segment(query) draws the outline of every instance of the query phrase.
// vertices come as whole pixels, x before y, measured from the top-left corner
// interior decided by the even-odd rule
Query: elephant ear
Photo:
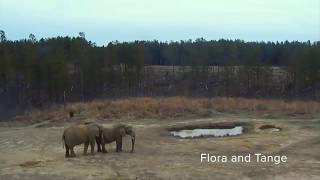
[[[99,138],[101,133],[100,132],[100,128],[95,124],[90,124],[88,125],[87,126],[87,127],[90,133],[95,136],[99,136]]]
[[[127,134],[131,134],[133,130],[132,126],[128,125],[126,125],[125,128]]]
[[[118,135],[121,136],[125,136],[126,134],[125,128],[124,127],[120,127],[118,130]]]
[[[94,125],[98,128],[99,138],[101,138],[102,137],[103,127],[102,125],[96,124]]]

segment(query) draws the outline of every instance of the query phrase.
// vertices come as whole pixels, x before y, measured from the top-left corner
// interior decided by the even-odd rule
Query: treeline
[[[79,37],[57,37],[37,40],[34,35],[30,34],[29,38],[17,41],[6,40],[5,31],[0,31],[0,100],[27,106],[35,106],[40,107],[48,103],[60,103],[66,101],[83,101],[99,97],[150,96],[169,96],[173,95],[200,96],[234,96],[257,97],[286,98],[304,98],[319,99],[320,79],[320,42],[259,42],[245,42],[241,40],[214,40],[208,41],[202,38],[193,41],[165,42],[153,41],[111,42],[106,46],[96,46],[93,42],[86,40],[84,33],[79,33]],[[167,67],[165,74],[158,73],[157,68],[146,68],[152,65],[159,65]]]

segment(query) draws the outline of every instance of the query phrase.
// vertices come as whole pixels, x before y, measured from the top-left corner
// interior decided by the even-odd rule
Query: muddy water
[[[243,127],[241,126],[236,126],[236,127],[229,129],[201,129],[185,130],[173,131],[170,133],[174,136],[176,136],[182,138],[193,138],[205,136],[212,136],[217,137],[232,136],[241,135],[243,131]]]

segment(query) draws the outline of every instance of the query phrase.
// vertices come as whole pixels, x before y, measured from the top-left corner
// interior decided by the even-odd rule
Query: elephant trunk
[[[63,133],[62,140],[62,147],[64,150],[65,142],[65,135]]]
[[[135,152],[134,151],[135,137],[135,133],[132,133],[131,136],[132,146],[131,153]]]

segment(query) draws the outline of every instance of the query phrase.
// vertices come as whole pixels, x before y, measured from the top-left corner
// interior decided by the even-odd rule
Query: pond
[[[185,130],[171,131],[171,134],[174,136],[182,138],[192,138],[208,136],[219,137],[230,136],[234,136],[241,135],[243,132],[243,127],[241,126],[235,126],[234,128],[230,128],[222,129],[224,128],[208,129],[199,129]]]

